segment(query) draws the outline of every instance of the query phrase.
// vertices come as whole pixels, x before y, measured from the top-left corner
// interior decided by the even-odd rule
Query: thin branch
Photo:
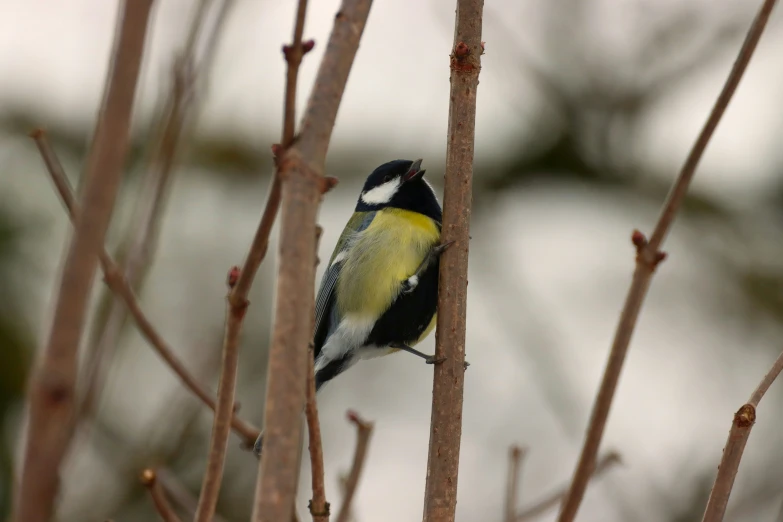
[[[325,486],[325,476],[322,441],[316,395],[314,363],[314,345],[311,341],[309,346],[307,382],[305,411],[308,428],[309,440],[309,449],[311,464],[311,475],[313,496],[308,506],[314,522],[329,522],[330,512],[330,504],[326,501]],[[318,247],[323,230],[321,226],[317,226],[315,237],[315,251],[318,252]],[[320,263],[316,254],[315,267]],[[311,331],[315,329],[314,319],[311,325]],[[315,317],[314,310],[311,310],[311,317]]]
[[[443,212],[442,243],[454,241],[453,246],[443,253],[440,260],[439,289],[435,357],[445,361],[435,366],[434,373],[431,424],[423,518],[424,522],[453,522],[456,510],[460,445],[462,428],[467,297],[467,279],[472,188],[477,90],[483,50],[481,37],[484,0],[458,0],[453,47],[450,59],[450,96]]]
[[[703,517],[703,522],[721,522],[724,517],[729,498],[746,444],[756,419],[756,411],[760,402],[772,384],[783,370],[783,353],[781,353],[761,381],[750,397],[749,402],[745,404],[735,413],[727,442],[724,448],[717,475]]]
[[[749,402],[754,408],[758,407],[760,402],[769,389],[772,384],[777,378],[783,370],[783,353],[781,353],[775,361],[772,367],[763,378],[751,396]]]
[[[325,473],[324,469],[323,452],[316,397],[314,374],[314,362],[311,343],[311,352],[308,358],[310,367],[307,382],[307,394],[305,411],[307,420],[309,437],[309,448],[311,464],[311,470],[313,497],[310,503],[309,508],[314,522],[328,522],[330,514],[330,504],[326,501],[324,478]]]
[[[279,164],[279,155],[275,154],[276,171],[272,181],[265,208],[248,254],[238,282],[230,298],[231,305],[238,308],[247,306],[247,298],[255,276],[268,250],[269,238],[280,203],[281,195],[281,180]],[[298,75],[303,56],[314,47],[314,41],[302,42],[304,26],[308,0],[299,0],[298,4],[292,45],[283,47],[283,51],[287,64],[287,78],[285,92],[284,118],[282,136],[282,150],[287,149],[293,142],[295,130],[295,115]]]
[[[224,337],[223,360],[217,406],[210,444],[207,466],[195,518],[196,522],[209,522],[215,511],[220,490],[229,434],[229,420],[232,415],[236,381],[240,336],[246,311],[249,304],[248,295],[258,269],[267,251],[269,234],[273,225],[280,199],[278,175],[276,175],[271,188],[267,204],[243,268],[239,271],[239,276],[228,295]],[[297,15],[297,20],[293,47],[296,51],[285,54],[289,64],[289,76],[293,73],[294,84],[287,85],[287,91],[292,91],[291,104],[295,103],[296,78],[303,53],[301,42],[307,3],[307,0],[300,0]],[[286,126],[284,132],[293,132],[293,119],[295,107],[291,106],[290,123],[286,118]],[[287,96],[286,114],[289,109]]]
[[[343,503],[347,492],[348,478],[346,474],[339,474],[338,478]],[[355,518],[350,505],[347,508],[346,522],[354,522]]]
[[[516,445],[512,445],[509,452],[509,467],[508,471],[505,510],[505,522],[515,522],[517,514],[517,510],[519,487],[519,483],[521,472],[521,468],[522,462],[527,453],[527,450]]]
[[[82,214],[76,217],[75,228],[65,259],[50,333],[32,376],[29,394],[29,415],[21,476],[13,520],[20,522],[46,522],[51,519],[59,486],[60,464],[70,445],[74,429],[75,403],[75,390],[78,368],[78,349],[83,332],[92,285],[98,262],[96,253],[103,244],[119,188],[128,147],[131,117],[153,0],[125,1],[115,38],[109,77],[85,171],[82,195]]]
[[[346,480],[343,500],[336,522],[348,522],[350,517],[351,507],[356,492],[367,455],[368,448],[374,425],[361,419],[357,412],[349,411],[347,417],[357,427],[357,441],[352,464],[348,477]]]
[[[239,333],[244,315],[245,308],[241,309],[238,314],[227,302],[226,323],[217,405],[214,418],[207,464],[195,517],[195,522],[210,522],[213,518],[216,508],[221,485],[224,465],[234,408],[239,356]]]
[[[518,513],[515,518],[516,522],[529,522],[544,514],[549,510],[557,508],[564,500],[568,492],[567,485],[545,497]],[[595,470],[590,477],[592,482],[614,466],[622,462],[619,454],[615,452],[610,452],[599,460]]]
[[[705,124],[691,150],[665,202],[649,243],[641,232],[635,231],[632,238],[637,249],[636,266],[616,332],[600,387],[594,403],[590,421],[579,461],[574,473],[571,486],[558,518],[558,522],[572,522],[575,518],[586,489],[596,458],[620,375],[640,310],[657,264],[664,259],[665,255],[660,248],[684,199],[699,162],[749,63],[772,10],[776,0],[765,0],[749,30],[738,56]]]
[[[254,522],[276,522],[290,520],[296,486],[296,460],[302,428],[299,417],[304,406],[311,329],[315,278],[315,246],[309,233],[316,225],[317,210],[323,193],[331,186],[322,175],[327,151],[340,102],[369,12],[371,0],[344,0],[335,20],[333,29],[318,72],[298,138],[285,153],[280,163],[280,176],[283,181],[280,238],[280,259],[276,295],[275,318],[269,360],[264,425],[264,450],[261,456],[253,512]]]
[[[157,331],[143,311],[134,292],[105,248],[99,250],[99,258],[105,278],[104,282],[122,299],[143,336],[189,389],[205,404],[214,411],[216,407],[214,395],[189,372],[171,348]],[[43,130],[36,130],[32,134],[56,188],[73,222],[79,210],[73,191],[61,165]],[[232,420],[232,426],[247,446],[251,446],[260,431],[241,419],[235,414]]]
[[[240,271],[238,279],[227,297],[227,305],[222,366],[217,408],[213,426],[207,465],[195,518],[195,522],[210,522],[215,511],[220,490],[230,428],[229,421],[232,415],[235,391],[240,337],[244,318],[249,304],[248,295],[258,269],[266,253],[268,246],[268,239],[280,201],[279,174],[275,174],[265,210],[244,265]],[[285,53],[288,64],[289,83],[286,88],[286,117],[284,125],[284,146],[291,142],[285,138],[293,135],[295,106],[296,81],[303,54],[302,37],[307,4],[307,0],[299,0],[293,47]],[[294,509],[292,496],[290,509]],[[291,517],[284,517],[277,520],[285,520]]]
[[[756,419],[756,408],[751,404],[745,404],[734,414],[733,421],[723,453],[716,478],[703,516],[702,522],[719,522],[723,520],[730,495],[744,450],[754,423]]]
[[[151,469],[145,469],[141,475],[141,480],[143,484],[148,490],[158,513],[164,522],[182,522],[168,501],[164,492],[157,478],[156,472]]]
[[[158,237],[160,218],[163,212],[177,156],[187,134],[188,125],[194,121],[196,116],[193,103],[196,98],[194,91],[199,78],[196,71],[208,74],[206,65],[196,66],[196,45],[210,5],[214,0],[200,0],[191,21],[187,39],[172,69],[171,92],[165,104],[158,138],[154,146],[142,185],[126,243],[126,253],[123,257],[124,276],[135,291],[140,287],[150,263]],[[80,408],[82,414],[91,410],[97,397],[101,394],[105,373],[118,344],[118,339],[127,320],[127,311],[119,296],[111,300],[109,310],[95,337],[96,341],[89,346],[86,367],[85,390]],[[233,0],[225,0],[207,39],[213,48],[225,20],[224,13],[234,4]]]

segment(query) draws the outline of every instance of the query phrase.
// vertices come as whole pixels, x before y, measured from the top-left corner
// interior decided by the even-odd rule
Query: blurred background
[[[663,199],[720,89],[759,3],[737,0],[492,0],[485,2],[483,67],[479,87],[468,317],[467,370],[457,520],[501,520],[509,445],[526,446],[521,508],[567,483],[572,471],[633,267],[632,229],[650,232]],[[659,268],[643,309],[607,428],[604,447],[620,452],[623,462],[592,483],[579,516],[584,521],[688,522],[700,520],[734,411],[745,401],[783,346],[783,151],[778,140],[783,128],[783,13],[778,9],[697,173],[689,198],[664,248],[670,255]],[[215,387],[222,335],[226,271],[243,260],[265,200],[273,165],[268,147],[280,137],[285,64],[279,48],[291,38],[296,1],[237,0],[228,6],[216,44],[202,44],[198,56],[215,55],[211,67],[201,67],[184,146],[163,192],[150,248],[139,258],[138,285],[144,308],[190,369]],[[74,184],[81,174],[104,84],[119,3],[102,0],[3,0],[0,11],[0,520],[6,518],[23,421],[24,384],[37,346],[46,338],[61,257],[70,226],[28,132],[44,125]],[[424,157],[429,179],[442,190],[454,0],[376,0],[342,103],[326,166],[341,182],[322,203],[320,257],[328,258],[366,176],[376,165],[392,159]],[[211,426],[211,413],[191,396],[119,311],[90,414],[84,417],[65,467],[59,521],[133,521],[157,517],[137,475],[144,467],[159,467],[184,503],[199,492]],[[329,500],[340,505],[339,476],[349,467],[356,437],[344,414],[351,407],[376,424],[354,511],[357,522],[416,520],[422,515],[433,369],[404,354],[361,363],[325,388],[319,397]],[[134,222],[148,203],[150,158],[172,84],[172,66],[187,37],[198,0],[158,0],[136,106],[132,151],[108,243],[121,261],[132,251]],[[783,391],[779,382],[764,399],[735,485],[727,521],[780,521],[783,498]],[[242,416],[257,424],[261,421],[276,264],[274,243],[255,285],[245,326],[238,395]],[[232,435],[219,508],[222,521],[247,520],[258,466]],[[303,110],[339,1],[311,2],[304,35],[317,43],[302,65],[298,106]],[[83,349],[86,369],[112,312],[105,289],[96,283],[94,311]],[[309,489],[309,464],[304,463],[298,509],[305,516]],[[216,0],[205,15],[205,28],[219,20],[223,2]],[[433,336],[421,348],[433,351]]]

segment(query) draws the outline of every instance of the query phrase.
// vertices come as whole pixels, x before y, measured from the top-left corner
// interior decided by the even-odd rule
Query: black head
[[[374,211],[386,208],[396,208],[421,213],[439,222],[441,221],[441,208],[431,186],[424,179],[425,170],[421,169],[422,159],[414,161],[406,160],[396,160],[383,164],[377,168],[368,176],[357,203],[356,211]]]

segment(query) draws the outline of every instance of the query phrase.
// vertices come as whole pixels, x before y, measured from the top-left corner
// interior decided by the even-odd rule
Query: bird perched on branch
[[[316,302],[316,319],[313,343],[316,390],[360,360],[405,351],[423,358],[429,364],[439,363],[434,358],[413,348],[431,332],[435,324],[438,294],[439,256],[451,243],[440,243],[442,210],[431,186],[423,177],[425,173],[419,161],[397,160],[383,164],[369,175],[358,199],[354,213],[341,234],[322,279]],[[254,449],[260,454],[261,436]]]

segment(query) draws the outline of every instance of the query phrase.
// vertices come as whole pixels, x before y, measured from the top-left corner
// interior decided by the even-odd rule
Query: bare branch
[[[280,155],[275,152],[276,171],[272,181],[265,208],[258,228],[254,237],[239,280],[230,298],[231,305],[235,307],[247,306],[247,297],[258,269],[266,254],[268,249],[269,238],[280,203],[281,191],[281,182],[279,161]],[[295,115],[298,75],[303,56],[314,47],[314,41],[302,42],[307,6],[307,0],[299,0],[298,4],[292,45],[283,47],[283,51],[287,64],[287,79],[285,93],[284,118],[282,136],[282,148],[281,152],[289,147],[293,141],[295,129]]]
[[[368,448],[374,425],[361,419],[357,412],[349,411],[347,417],[357,427],[357,441],[352,464],[348,477],[345,482],[345,487],[342,504],[336,520],[336,522],[348,522],[350,517],[351,507],[359,482],[364,464],[366,460]]]
[[[777,378],[783,370],[783,353],[781,353],[773,364],[773,365],[761,381],[750,397],[749,404],[756,408],[772,384]]]
[[[570,490],[559,515],[558,522],[572,522],[575,518],[586,489],[596,458],[620,375],[640,310],[657,264],[664,259],[665,254],[659,250],[684,199],[699,162],[749,63],[774,5],[776,0],[765,0],[749,30],[738,56],[705,124],[690,152],[665,202],[649,243],[641,232],[635,231],[632,239],[637,248],[636,267],[616,332],[600,387],[594,405],[579,461],[574,473]]]
[[[709,498],[702,521],[707,522],[721,522],[724,517],[729,498],[743,453],[756,417],[756,408],[751,404],[745,404],[735,413],[727,442],[724,448],[722,458],[718,469],[718,473]]]
[[[224,465],[234,408],[239,356],[239,335],[246,308],[236,309],[230,306],[227,298],[226,322],[217,405],[214,418],[206,469],[195,517],[195,522],[211,522],[215,512],[221,485]]]
[[[505,522],[515,522],[517,514],[517,510],[519,486],[519,481],[521,473],[521,468],[522,462],[527,453],[527,450],[516,445],[512,445],[509,452],[509,467],[507,479],[507,484],[505,510]]]
[[[122,299],[143,336],[189,389],[205,404],[214,411],[216,407],[215,399],[212,393],[189,372],[171,348],[157,331],[143,311],[132,289],[105,248],[99,250],[99,258],[105,278],[105,283]],[[36,130],[32,135],[46,164],[49,173],[68,211],[72,221],[79,212],[72,188],[57,157],[48,140],[44,131]],[[242,420],[235,414],[232,420],[233,429],[243,438],[245,445],[251,446],[260,431]]]
[[[218,403],[209,451],[207,469],[204,479],[195,520],[199,522],[209,522],[214,514],[219,494],[230,426],[229,421],[232,415],[232,406],[234,399],[238,359],[239,341],[244,319],[249,302],[247,298],[255,276],[268,248],[268,240],[280,200],[279,174],[275,175],[267,204],[244,265],[235,284],[227,297],[227,306],[224,345],[224,354]],[[298,70],[304,51],[301,43],[307,4],[307,0],[300,0],[298,8],[293,47],[286,55],[289,65],[289,82],[287,86],[285,136],[293,136],[296,84]],[[293,498],[290,508],[293,509]]]
[[[454,245],[443,253],[440,260],[439,290],[435,357],[445,361],[435,366],[434,375],[431,426],[423,520],[427,522],[453,521],[455,516],[462,420],[464,377],[469,231],[471,209],[477,87],[483,50],[481,36],[484,0],[458,0],[453,48],[450,59],[451,83],[443,212],[442,243],[453,241]]]
[[[314,345],[311,341],[309,346],[307,383],[305,413],[308,426],[309,442],[309,449],[311,464],[311,475],[313,496],[310,502],[309,509],[314,522],[329,522],[330,512],[330,504],[326,501],[325,486],[325,475],[323,455],[323,449],[317,404],[314,365]],[[315,237],[315,251],[318,252],[318,247],[323,230],[321,226],[316,226]],[[317,267],[319,260],[316,254],[314,266]],[[310,316],[315,318],[315,310],[310,310]],[[315,329],[314,319],[311,324],[311,331]]]
[[[78,368],[78,348],[82,335],[93,281],[97,267],[97,252],[103,244],[119,188],[128,146],[131,116],[143,54],[152,0],[125,2],[115,39],[110,72],[87,163],[82,192],[82,214],[76,217],[75,228],[64,263],[50,334],[32,375],[29,394],[29,423],[27,428],[22,470],[13,519],[19,522],[46,522],[52,518],[54,503],[59,487],[60,465],[72,439],[75,411],[75,390]]]
[[[148,490],[158,513],[164,522],[181,522],[181,520],[177,515],[167,499],[165,493],[160,485],[155,471],[151,469],[145,469],[141,475],[141,481]]]
[[[306,403],[305,409],[308,427],[313,497],[310,503],[309,508],[314,522],[329,522],[330,506],[326,499],[325,490],[325,476],[321,433],[318,415],[314,374],[314,367],[313,344],[308,358],[310,367],[307,380]]]
[[[126,253],[123,257],[124,276],[135,291],[140,287],[150,263],[157,240],[160,218],[163,212],[177,157],[190,125],[196,117],[193,103],[196,98],[194,90],[199,78],[196,72],[207,74],[209,63],[203,63],[196,68],[196,45],[210,5],[213,0],[200,0],[192,19],[184,48],[179,54],[172,69],[171,89],[160,124],[159,136],[155,144],[141,184],[141,195],[137,200],[137,205],[126,242]],[[118,339],[127,318],[127,311],[120,298],[116,297],[112,301],[105,319],[96,333],[95,340],[88,348],[85,384],[80,416],[92,409],[94,401],[101,394],[105,372],[118,345]],[[202,62],[206,62],[210,57],[230,7],[235,4],[233,0],[224,0],[210,32],[206,37],[210,46]]]
[[[735,413],[727,442],[724,448],[718,471],[703,518],[703,522],[721,522],[724,517],[729,498],[746,444],[756,419],[756,409],[771,385],[783,370],[783,353],[781,353],[773,364],[772,368],[765,375],[750,397],[749,402],[744,405]]]
[[[369,12],[371,0],[344,0],[335,20],[333,29],[315,81],[298,139],[286,152],[280,163],[280,175],[283,180],[279,277],[277,283],[274,327],[269,360],[264,429],[264,450],[261,456],[253,512],[254,522],[277,522],[290,519],[296,486],[296,460],[302,427],[298,418],[304,406],[311,329],[313,302],[315,246],[309,233],[316,225],[316,213],[323,193],[330,186],[322,174],[327,150],[340,102]]]
[[[526,508],[516,515],[516,522],[529,522],[536,519],[550,510],[558,507],[565,498],[568,492],[567,485],[563,487],[543,498],[534,504]],[[591,474],[591,481],[597,479],[614,466],[622,463],[620,455],[615,452],[610,452],[599,460],[594,472]]]

